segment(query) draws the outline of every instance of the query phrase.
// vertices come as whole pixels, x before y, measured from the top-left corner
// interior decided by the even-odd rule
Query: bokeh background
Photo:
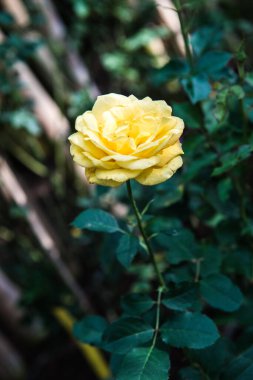
[[[95,234],[85,234],[69,225],[80,210],[90,206],[101,207],[112,212],[119,218],[124,218],[128,211],[125,189],[96,188],[86,183],[82,170],[74,165],[70,156],[67,137],[74,129],[75,117],[90,108],[98,95],[111,92],[165,100],[170,104],[180,104],[188,100],[177,79],[167,80],[165,68],[171,57],[184,56],[185,52],[177,14],[170,0],[0,0],[0,248],[0,380],[24,379],[35,380],[99,379],[93,364],[71,337],[70,328],[73,319],[88,313],[97,313],[113,319],[118,311],[120,296],[134,286],[145,290],[145,281],[153,278],[150,266],[137,263],[128,277],[112,256],[106,240]],[[178,175],[168,184],[142,192],[141,187],[135,186],[136,195],[143,204],[158,191],[159,196],[154,208],[155,212],[184,219],[187,226],[191,226],[200,238],[212,236],[224,221],[231,216],[231,204],[224,205],[228,188],[224,188],[223,209],[213,194],[219,182],[215,179],[208,186],[205,200],[199,200],[199,190],[192,184],[199,184],[196,172],[207,168],[203,165],[194,166],[188,176]],[[251,67],[253,56],[253,3],[249,0],[191,0],[186,2],[190,30],[208,26],[214,31],[212,42],[217,39],[225,51],[236,52],[242,41],[248,58],[247,65]],[[186,113],[186,131],[184,139],[188,151],[196,148],[190,142],[197,133],[198,116],[193,114],[187,119],[187,108],[175,108]],[[248,271],[250,257],[245,252],[246,262],[241,271]],[[193,219],[186,217],[195,210],[198,214]],[[233,61],[229,69],[237,71]],[[205,170],[202,177],[203,181],[208,174]],[[204,219],[206,223],[199,223],[199,217]],[[235,266],[239,263],[236,255]]]

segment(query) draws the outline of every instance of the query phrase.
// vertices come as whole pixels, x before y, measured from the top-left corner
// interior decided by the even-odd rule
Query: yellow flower
[[[98,97],[92,109],[77,117],[75,127],[77,131],[69,137],[71,144],[70,152],[73,156],[74,161],[85,168],[85,173],[90,183],[95,183],[106,186],[118,186],[132,178],[144,185],[154,185],[165,181],[170,178],[183,163],[181,156],[183,152],[179,139],[183,131],[184,125],[183,120],[171,115],[172,109],[163,101],[154,101],[148,97],[140,100],[132,95],[128,97],[112,93]]]

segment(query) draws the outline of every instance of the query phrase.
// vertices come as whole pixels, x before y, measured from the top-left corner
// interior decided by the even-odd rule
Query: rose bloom
[[[183,151],[179,139],[183,131],[184,125],[183,120],[172,115],[172,108],[163,101],[154,101],[148,97],[140,100],[132,95],[128,97],[112,93],[98,97],[92,109],[77,117],[75,127],[77,131],[69,137],[71,145],[70,151],[75,162],[84,167],[88,182],[106,186],[118,186],[130,179],[134,179],[144,185],[155,185],[163,182],[170,178],[183,163],[182,158]]]

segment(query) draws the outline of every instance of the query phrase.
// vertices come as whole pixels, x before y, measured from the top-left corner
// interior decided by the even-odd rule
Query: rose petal
[[[83,155],[89,159],[93,165],[92,166],[100,168],[108,169],[109,170],[113,169],[118,168],[118,165],[113,161],[114,162],[102,161],[101,159],[97,159],[91,155],[91,154],[87,152],[83,152]]]
[[[114,154],[110,155],[109,155],[102,158],[103,161],[113,160],[118,161],[130,161],[139,159],[139,157],[131,155]]]
[[[143,170],[153,166],[159,163],[160,161],[160,157],[156,156],[145,159],[141,159],[129,161],[117,161],[117,163],[120,167],[125,168],[131,170]]]
[[[91,111],[86,111],[84,114],[78,117],[77,116],[75,127],[76,130],[82,132],[80,133],[85,133],[86,130],[89,129],[95,132],[98,132],[98,125],[97,121],[95,117],[92,113]]]
[[[102,120],[103,113],[109,110],[113,107],[122,106],[124,106],[130,103],[128,97],[121,95],[113,93],[108,94],[99,96],[98,97],[92,109],[92,111],[94,114],[97,120],[100,121]]]
[[[78,132],[77,132],[73,134],[68,138],[72,145],[75,145],[81,148],[82,148],[83,151],[87,151],[92,154],[95,158],[101,158],[105,156],[105,152],[95,146],[91,141],[85,140],[85,139],[82,133]]]
[[[74,145],[73,144],[70,148],[70,152],[73,157],[73,160],[78,164],[81,166],[89,168],[94,166],[92,162],[88,158],[83,155],[83,150],[78,147]]]
[[[111,180],[104,180],[98,179],[95,175],[95,169],[93,168],[91,169],[85,169],[85,174],[88,180],[91,184],[96,184],[104,186],[115,187],[117,187],[121,185],[121,184],[122,183]]]
[[[119,168],[119,169],[108,170],[100,169],[96,169],[95,173],[94,175],[100,180],[111,180],[119,182],[124,182],[139,175],[141,172],[141,170],[133,170],[123,169]]]
[[[156,166],[162,167],[165,165],[175,157],[180,155],[184,153],[182,149],[181,143],[178,140],[174,145],[170,146],[162,151],[160,157],[160,161],[158,165]]]
[[[139,176],[135,178],[136,180],[137,181],[143,185],[155,185],[163,182],[170,178],[176,171],[176,170],[182,166],[183,162],[181,156],[178,156],[173,159],[169,162],[164,167],[160,168],[150,168],[143,171]]]

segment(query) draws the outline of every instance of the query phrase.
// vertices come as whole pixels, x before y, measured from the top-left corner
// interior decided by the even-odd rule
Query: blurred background
[[[136,265],[129,276],[123,276],[123,268],[110,257],[110,250],[106,249],[106,239],[101,240],[97,234],[83,234],[69,225],[79,211],[89,206],[102,207],[112,212],[119,218],[124,218],[128,211],[125,189],[112,190],[88,185],[80,168],[74,166],[69,153],[68,135],[73,131],[75,118],[90,108],[98,95],[111,92],[165,100],[170,104],[185,102],[186,98],[177,80],[167,81],[165,68],[171,57],[184,56],[185,52],[177,14],[170,0],[0,0],[0,254],[0,380],[27,379],[31,380],[70,379],[84,379],[91,380],[106,377],[94,369],[94,364],[85,350],[81,350],[71,337],[70,328],[72,321],[87,313],[96,313],[112,319],[117,312],[120,296],[128,290],[136,278],[139,288],[144,287],[143,281],[152,277],[149,266]],[[191,0],[186,2],[191,31],[206,26],[212,27],[225,50],[235,52],[243,39],[250,66],[253,58],[252,40],[253,30],[253,5],[251,0]],[[158,187],[160,203],[156,204],[156,213],[172,205],[172,214],[178,217],[185,212],[184,202],[188,202],[194,189],[187,189],[189,178],[196,178],[196,171],[186,178],[180,174],[168,185]],[[219,224],[217,207],[206,211],[210,230]],[[136,185],[136,195],[142,203],[150,198],[155,190],[150,188],[144,196]],[[196,130],[186,130],[184,139],[189,141]],[[189,208],[198,207],[195,193]],[[200,237],[211,231],[199,228]],[[191,123],[195,125],[198,119],[191,115]],[[196,230],[198,224],[194,220],[190,222]]]

